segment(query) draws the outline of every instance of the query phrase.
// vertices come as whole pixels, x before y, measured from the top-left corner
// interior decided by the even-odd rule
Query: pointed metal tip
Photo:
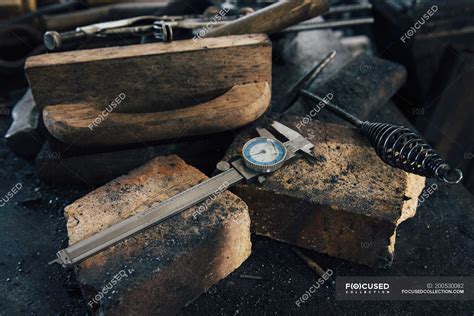
[[[56,259],[49,262],[48,265],[51,265],[55,263],[63,265],[62,264],[62,263],[59,258],[56,258]]]

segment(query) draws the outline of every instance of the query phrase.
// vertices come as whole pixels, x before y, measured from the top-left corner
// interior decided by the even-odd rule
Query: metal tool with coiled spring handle
[[[463,176],[462,172],[458,169],[454,169],[449,166],[430,145],[426,144],[415,132],[406,127],[391,124],[363,121],[335,105],[321,98],[306,90],[301,90],[300,94],[309,99],[318,102],[324,102],[326,107],[332,112],[360,129],[361,133],[366,136],[374,148],[380,158],[386,163],[396,168],[412,173],[431,178],[435,178],[440,181],[452,184],[457,184],[462,180]]]

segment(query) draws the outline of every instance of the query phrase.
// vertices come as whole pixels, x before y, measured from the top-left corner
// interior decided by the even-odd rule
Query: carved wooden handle
[[[263,33],[272,34],[288,27],[323,14],[329,10],[329,5],[327,0],[283,0],[229,23],[225,25],[211,30],[206,36],[213,37],[232,35],[238,35],[254,33]]]

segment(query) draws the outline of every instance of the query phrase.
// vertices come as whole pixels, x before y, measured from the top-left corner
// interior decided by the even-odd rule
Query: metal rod
[[[324,102],[326,108],[335,114],[345,119],[349,122],[355,126],[359,128],[363,125],[363,121],[351,114],[341,108],[340,107],[333,104],[306,90],[301,90],[300,93],[303,96],[313,101],[318,102]]]
[[[240,278],[244,279],[259,280],[263,280],[263,277],[259,276],[247,275],[243,274],[239,276],[241,277]]]
[[[309,87],[316,79],[319,75],[327,66],[336,56],[336,54],[337,54],[335,50],[333,50],[319,63],[318,63],[313,72],[308,74],[308,78],[305,79],[306,85],[306,87]]]
[[[350,19],[338,21],[314,22],[302,24],[282,30],[281,33],[288,33],[303,32],[307,31],[324,29],[342,27],[354,26],[361,25],[370,24],[374,23],[374,18],[358,18],[356,19]]]
[[[292,250],[314,271],[321,277],[322,277],[328,272],[325,270],[320,266],[313,260],[307,256],[302,253],[299,249],[293,247]]]
[[[296,83],[288,93],[286,101],[282,110],[283,112],[290,108],[300,97],[299,92],[302,89],[307,89],[314,81],[330,62],[334,59],[336,55],[336,51],[331,51],[324,59],[317,64],[302,78]]]
[[[373,6],[369,3],[365,4],[360,4],[344,5],[340,5],[332,7],[328,13],[325,15],[336,13],[340,13],[351,12],[367,10],[371,10]]]

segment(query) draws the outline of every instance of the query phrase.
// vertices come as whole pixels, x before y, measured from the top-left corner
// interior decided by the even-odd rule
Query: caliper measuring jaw
[[[215,192],[225,186],[226,189],[242,181],[247,181],[274,171],[297,156],[300,152],[312,163],[316,160],[312,152],[314,145],[299,133],[278,122],[274,121],[271,126],[278,132],[289,140],[282,143],[265,128],[256,128],[260,137],[251,140],[244,146],[241,157],[227,165],[228,167],[219,174],[200,183],[164,201],[155,203],[145,211],[134,215],[93,235],[57,252],[57,258],[48,264],[57,263],[65,267],[70,267],[137,233],[162,222],[205,200]]]

